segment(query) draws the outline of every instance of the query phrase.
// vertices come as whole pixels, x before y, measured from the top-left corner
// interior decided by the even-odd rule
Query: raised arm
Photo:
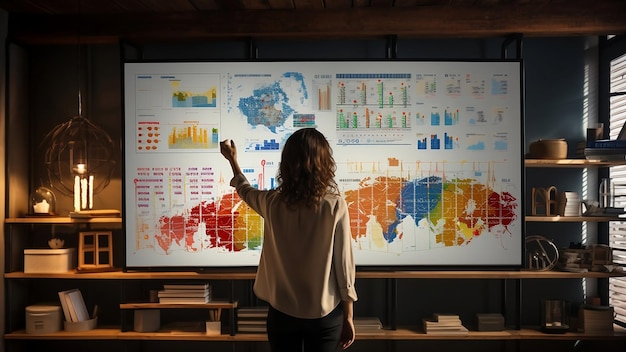
[[[223,156],[229,161],[234,177],[235,176],[242,173],[241,169],[238,163],[237,156],[237,150],[235,144],[233,140],[228,139],[220,142],[220,151]]]

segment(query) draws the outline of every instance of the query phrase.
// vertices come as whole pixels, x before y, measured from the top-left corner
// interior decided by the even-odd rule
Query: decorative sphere
[[[52,188],[64,195],[71,196],[74,191],[74,175],[79,171],[94,177],[93,193],[96,194],[103,190],[109,183],[115,168],[115,145],[105,130],[94,124],[88,119],[81,116],[77,116],[57,126],[46,135],[43,145],[47,146],[45,153],[45,164],[49,183]],[[78,170],[76,165],[81,165],[84,169]]]

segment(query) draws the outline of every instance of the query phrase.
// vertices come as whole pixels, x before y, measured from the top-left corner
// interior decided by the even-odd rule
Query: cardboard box
[[[25,309],[26,333],[31,334],[45,334],[57,332],[61,330],[61,307],[56,305],[37,305],[27,306]]]
[[[76,261],[75,248],[66,248],[62,249],[24,249],[24,273],[65,273],[72,270],[76,267]]]
[[[152,332],[156,331],[160,329],[160,309],[144,309],[140,310],[134,310],[134,331],[141,332]]]
[[[505,320],[502,314],[496,313],[476,313],[477,327],[477,331],[503,331],[505,324]]]
[[[614,317],[614,308],[609,306],[589,306],[582,306],[579,310],[579,329],[587,333],[604,333],[613,331]]]

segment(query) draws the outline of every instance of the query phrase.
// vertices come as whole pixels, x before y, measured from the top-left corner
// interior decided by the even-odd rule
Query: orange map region
[[[472,238],[491,231],[496,237],[503,231],[508,233],[508,227],[517,217],[514,210],[518,207],[517,199],[508,192],[498,193],[486,185],[471,179],[456,179],[444,181],[439,177],[432,176],[409,181],[399,177],[381,177],[373,179],[366,178],[361,181],[358,190],[344,191],[349,207],[353,238],[366,237],[371,228],[373,218],[382,230],[385,241],[391,243],[397,239],[401,239],[403,234],[398,230],[398,226],[408,215],[414,220],[416,227],[421,220],[427,220],[432,230],[435,241],[446,246],[458,246],[471,243]]]

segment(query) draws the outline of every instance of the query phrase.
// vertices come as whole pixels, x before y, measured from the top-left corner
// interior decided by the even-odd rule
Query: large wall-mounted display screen
[[[358,266],[519,266],[522,259],[522,203],[523,188],[522,155],[522,76],[521,61],[500,61],[408,61],[238,62],[133,62],[124,64],[125,135],[124,140],[124,220],[126,269],[195,268],[257,266],[263,243],[263,219],[243,203],[230,185],[231,169],[219,150],[219,140],[233,139],[238,147],[240,164],[251,183],[262,190],[274,188],[283,143],[297,128],[316,127],[331,143],[337,165],[336,179],[350,209],[354,254]]]

